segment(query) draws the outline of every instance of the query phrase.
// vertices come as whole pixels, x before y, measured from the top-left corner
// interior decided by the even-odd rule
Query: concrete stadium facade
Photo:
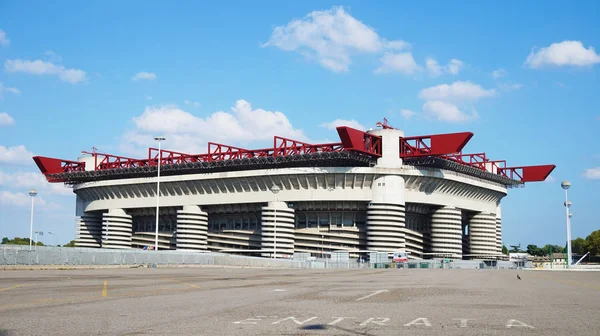
[[[317,256],[335,251],[349,251],[356,256],[356,251],[408,252],[411,259],[438,257],[465,259],[495,258],[501,255],[502,239],[501,201],[507,194],[508,184],[448,169],[408,164],[399,155],[399,140],[405,135],[401,130],[385,128],[367,132],[381,139],[381,154],[372,165],[364,167],[346,166],[322,166],[282,167],[164,176],[160,178],[159,249],[229,252],[269,257],[288,258],[297,252],[307,252]],[[154,246],[157,176],[72,183],[76,199],[77,228],[76,245],[82,247],[127,249]],[[91,163],[91,157],[83,157],[78,161]],[[276,194],[271,191],[274,184],[281,190]]]

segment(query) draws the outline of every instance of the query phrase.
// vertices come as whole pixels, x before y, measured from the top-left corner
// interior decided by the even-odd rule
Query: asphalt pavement
[[[501,270],[401,269],[312,270],[231,268],[138,268],[131,269],[0,271],[0,336],[11,335],[545,335],[600,335],[600,272],[556,272]]]

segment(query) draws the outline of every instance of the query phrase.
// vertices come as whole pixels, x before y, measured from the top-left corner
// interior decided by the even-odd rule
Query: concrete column
[[[496,228],[496,214],[484,213],[477,213],[469,220],[469,242],[470,250],[469,255],[479,255],[471,258],[475,259],[480,258],[486,255],[497,255]]]
[[[502,230],[501,211],[501,207],[499,206],[497,207],[496,218],[496,241],[497,253],[500,254],[502,253]]]
[[[406,247],[405,234],[405,212],[404,189],[405,191],[404,179],[398,175],[386,175],[376,178],[372,187],[372,199],[367,208],[367,250],[386,252],[405,251]]]
[[[443,207],[433,211],[431,218],[431,253],[447,254],[450,253],[452,258],[462,259],[462,215],[461,210],[453,207]]]
[[[378,159],[376,167],[389,168],[399,168],[402,164],[402,160],[399,156],[400,152],[400,137],[404,137],[404,133],[402,130],[392,129],[379,129],[368,132],[368,133],[382,137],[382,156]]]
[[[123,249],[127,249],[131,248],[132,236],[132,216],[127,214],[123,209],[108,209],[110,210],[102,215],[102,248]]]
[[[266,257],[273,257],[273,248],[276,248],[276,254],[277,258],[285,258],[293,255],[294,251],[294,241],[295,219],[294,209],[289,208],[285,202],[269,202],[267,206],[262,207],[261,222],[261,249],[270,251],[261,254]]]
[[[102,243],[102,215],[94,213],[83,213],[79,218],[78,216],[76,233],[75,246],[79,247],[100,248]]]
[[[201,211],[200,207],[196,205],[188,205],[177,211],[176,245],[177,250],[207,250],[207,245],[208,217],[208,213]]]

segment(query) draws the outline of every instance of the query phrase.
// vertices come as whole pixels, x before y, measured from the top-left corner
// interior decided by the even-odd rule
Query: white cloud
[[[535,52],[532,50],[528,56],[525,63],[527,65],[531,68],[536,69],[546,66],[580,66],[578,67],[589,66],[600,63],[600,55],[595,52],[594,48],[590,46],[586,49],[580,41],[570,41],[566,40],[559,43],[552,43],[550,46],[542,48]]]
[[[134,81],[143,80],[153,80],[157,77],[155,73],[145,72],[140,72],[136,74],[132,77],[133,82]]]
[[[334,119],[336,120],[334,120],[330,122],[323,123],[319,126],[329,129],[327,130],[334,130],[339,126],[346,126],[364,131],[364,130],[368,129],[366,127],[355,120]]]
[[[406,109],[402,109],[400,112],[401,116],[405,119],[409,119],[415,116],[417,113],[411,110]]]
[[[14,87],[4,87],[3,83],[1,81],[0,83],[0,99],[3,99],[4,95],[4,92],[8,92],[14,94],[19,94],[21,93],[20,90]]]
[[[386,49],[395,50],[403,50],[410,49],[411,47],[410,43],[400,40],[396,40],[394,41],[389,41],[384,43],[384,45]]]
[[[31,197],[25,192],[21,192],[15,193],[7,191],[0,191],[0,204],[23,207],[31,207]],[[36,196],[35,200],[35,204],[38,208],[40,206],[45,209],[52,210],[59,210],[63,208],[60,204],[52,202],[47,202],[44,198],[40,196]]]
[[[586,169],[583,175],[585,178],[590,179],[600,179],[600,167],[596,167],[592,168]]]
[[[48,60],[48,61],[56,63],[62,61],[62,57],[53,51],[51,50],[47,50],[49,51],[44,52],[44,54]]]
[[[497,69],[492,72],[492,77],[495,79],[501,78],[507,76],[508,74],[508,72],[503,69]]]
[[[451,59],[449,63],[445,66],[440,66],[438,62],[433,58],[430,57],[426,59],[426,67],[431,77],[437,77],[445,73],[454,75],[458,75],[463,66],[463,62],[457,59]]]
[[[33,163],[32,157],[34,154],[28,151],[25,146],[22,145],[10,147],[0,146],[0,163],[15,164],[29,164]]]
[[[200,103],[196,101],[185,100],[184,103],[185,105],[189,105],[196,108],[200,106]]]
[[[6,72],[21,72],[36,75],[56,75],[60,80],[74,84],[86,81],[88,77],[84,71],[77,69],[68,69],[63,66],[52,63],[39,60],[32,61],[16,59],[14,60],[6,60],[4,64],[4,68]]]
[[[308,58],[315,60],[324,67],[335,72],[347,72],[351,63],[351,56],[356,53],[378,53],[386,49],[391,49],[395,50],[408,48],[409,44],[401,40],[388,41],[380,37],[374,29],[366,25],[352,16],[342,7],[334,7],[329,10],[311,12],[301,19],[295,19],[283,26],[279,26],[274,29],[268,42],[263,44],[262,47],[273,46],[285,51],[295,51]]]
[[[499,84],[500,91],[501,90],[507,92],[518,90],[524,87],[523,86],[522,84],[515,83],[517,84]]]
[[[441,121],[454,122],[462,122],[471,120],[477,118],[476,112],[470,115],[463,112],[459,109],[456,105],[442,101],[427,101],[423,106],[423,111],[426,117]]]
[[[441,67],[435,59],[431,58],[427,58],[426,61],[426,66],[431,76],[434,77],[440,76],[442,74],[442,70]]]
[[[245,146],[252,142],[272,140],[273,135],[277,135],[303,141],[309,141],[302,130],[296,129],[282,112],[259,109],[253,109],[250,103],[244,100],[238,100],[230,112],[218,111],[204,118],[194,115],[175,106],[157,106],[147,107],[141,115],[134,118],[135,129],[131,130],[124,135],[124,142],[121,148],[125,151],[139,153],[140,147],[157,146],[152,136],[163,135],[168,139],[164,142],[165,148],[188,153],[206,153],[207,142],[212,141],[232,145]]]
[[[420,68],[415,61],[411,52],[406,52],[404,53],[386,53],[381,57],[382,66],[373,71],[376,73],[384,73],[397,72],[405,74],[412,74],[420,70]]]
[[[73,190],[61,183],[49,183],[41,172],[25,172],[7,173],[0,170],[0,186],[17,189],[29,189],[33,188],[41,193],[63,195],[73,195]]]
[[[10,41],[7,36],[6,32],[0,29],[0,45],[7,46],[5,45],[9,45]]]
[[[475,101],[482,98],[494,96],[496,93],[494,89],[485,89],[478,85],[467,81],[458,81],[449,85],[444,84],[420,90],[419,97],[426,100],[457,101]]]
[[[451,59],[447,66],[446,67],[448,73],[455,75],[459,74],[459,73],[463,66],[464,65],[463,62],[457,59]]]
[[[0,113],[0,126],[5,125],[13,125],[15,124],[15,120],[9,114],[5,112],[1,112],[3,113]]]

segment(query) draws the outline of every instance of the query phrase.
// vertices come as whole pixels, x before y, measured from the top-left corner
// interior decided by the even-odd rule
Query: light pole
[[[160,188],[160,171],[162,155],[161,148],[161,142],[167,139],[162,136],[158,136],[153,138],[158,142],[158,171],[157,180],[156,203],[156,211],[155,234],[155,251],[158,251],[158,243],[159,221],[159,210]]]
[[[273,258],[276,258],[277,235],[277,204],[275,204],[274,211],[274,237]],[[277,194],[282,190],[278,186],[274,184],[271,188],[270,191],[275,195],[276,201],[278,203],[278,199]]]
[[[571,217],[569,209],[572,203],[568,199],[568,190],[572,184],[566,180],[561,183],[561,187],[565,190],[565,203],[564,203],[566,211],[566,215],[567,237],[567,268],[570,268],[572,258],[571,241],[571,236],[570,217]]]
[[[46,232],[49,234],[54,236],[55,238],[55,246],[58,246],[57,241],[57,235],[55,233],[51,232]]]
[[[43,235],[43,232],[36,229],[34,232],[35,233],[35,237],[36,245],[34,246],[34,250],[37,250],[38,234]]]
[[[33,225],[34,205],[34,201],[36,194],[37,196],[37,191],[34,189],[30,189],[29,194],[31,198],[31,205],[30,224],[30,241],[29,247],[30,252],[32,248],[33,232]]]

